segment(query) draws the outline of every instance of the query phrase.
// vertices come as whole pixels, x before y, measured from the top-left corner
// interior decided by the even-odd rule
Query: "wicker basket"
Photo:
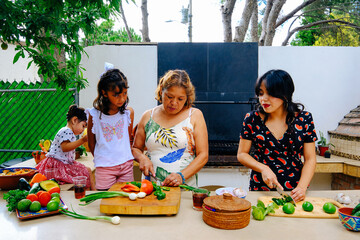
[[[238,229],[246,227],[250,221],[251,207],[251,203],[247,200],[235,197],[227,193],[223,194],[225,195],[214,196],[204,199],[203,210],[203,218],[204,222],[211,226],[222,229]]]

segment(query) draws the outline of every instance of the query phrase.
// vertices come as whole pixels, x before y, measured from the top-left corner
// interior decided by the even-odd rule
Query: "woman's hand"
[[[153,164],[149,158],[144,155],[143,156],[140,160],[139,158],[139,169],[145,174],[143,175],[149,176],[151,174],[153,176],[155,176],[154,167],[153,169]]]
[[[291,191],[291,196],[295,202],[297,202],[301,201],[305,199],[306,192],[306,188],[303,188],[299,186],[296,187],[296,188]]]
[[[175,187],[176,187],[182,184],[182,177],[177,173],[171,173],[171,174],[167,176],[165,180],[163,181],[162,185],[166,186]]]
[[[262,178],[265,183],[270,189],[278,187],[283,190],[283,188],[280,183],[279,183],[275,174],[268,166],[264,165],[262,172],[261,170]]]

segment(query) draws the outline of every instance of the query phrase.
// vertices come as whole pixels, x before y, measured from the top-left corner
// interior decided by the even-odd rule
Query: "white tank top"
[[[95,167],[110,167],[122,164],[130,160],[134,159],[131,150],[129,138],[128,127],[131,124],[130,111],[126,110],[124,114],[118,113],[114,115],[107,115],[102,113],[98,110],[94,108],[86,110],[92,116],[93,122],[93,126],[91,130],[95,137],[96,141],[94,153],[94,161]],[[100,112],[101,114],[101,120],[100,117]]]

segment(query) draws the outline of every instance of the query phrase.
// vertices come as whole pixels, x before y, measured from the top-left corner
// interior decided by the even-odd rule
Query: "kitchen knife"
[[[277,186],[276,189],[279,194],[287,200],[287,199],[291,200],[286,202],[290,202],[295,206],[296,206],[295,202],[291,196],[289,196],[291,195],[286,193]]]

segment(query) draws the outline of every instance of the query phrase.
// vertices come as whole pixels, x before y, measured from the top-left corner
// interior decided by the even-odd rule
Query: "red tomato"
[[[37,197],[39,198],[42,193],[46,192],[47,191],[40,190],[40,191],[36,193]]]
[[[58,192],[56,193],[60,193],[60,188],[58,187],[54,187],[52,188],[47,192],[51,194],[50,195],[53,193]]]
[[[29,199],[32,203],[34,201],[38,201],[38,196],[35,194],[30,194],[28,195],[27,195],[26,199]]]
[[[50,201],[52,197],[51,198],[51,194],[47,192],[42,192],[44,193],[41,193],[39,197],[39,201],[42,207],[46,207],[48,202]]]
[[[148,180],[144,179],[143,181],[142,179],[141,185],[140,192],[145,192],[146,194],[147,195],[151,194],[153,190],[153,187],[152,183]]]

